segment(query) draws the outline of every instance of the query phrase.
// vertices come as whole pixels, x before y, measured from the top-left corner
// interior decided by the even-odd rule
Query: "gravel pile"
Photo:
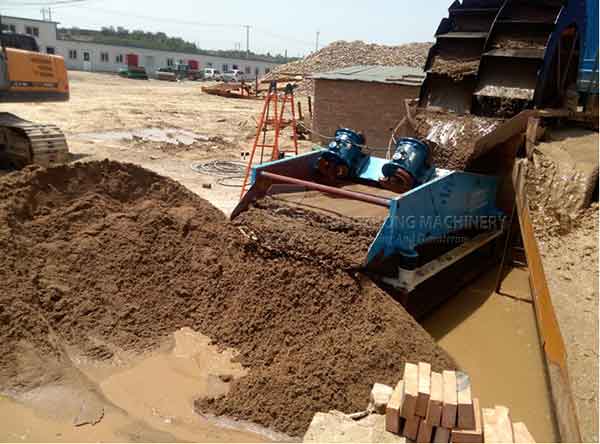
[[[356,65],[374,65],[424,67],[431,44],[430,42],[412,43],[396,46],[390,46],[366,43],[361,41],[337,41],[311,54],[303,59],[276,67],[267,78],[273,78],[298,75],[307,76],[318,73]],[[312,93],[312,84],[311,80],[305,80],[299,87],[298,92]]]

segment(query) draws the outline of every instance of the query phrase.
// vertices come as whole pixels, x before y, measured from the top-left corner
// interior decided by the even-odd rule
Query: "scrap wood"
[[[215,85],[202,87],[202,91],[208,94],[229,98],[252,99],[260,99],[253,90],[252,86],[250,84],[242,83],[220,83]]]

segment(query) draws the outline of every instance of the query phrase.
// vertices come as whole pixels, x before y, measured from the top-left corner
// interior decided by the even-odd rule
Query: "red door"
[[[139,58],[137,54],[127,54],[126,57],[127,65],[137,67],[139,63]]]

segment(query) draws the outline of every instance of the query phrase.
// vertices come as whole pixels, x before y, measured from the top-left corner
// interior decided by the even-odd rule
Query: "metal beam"
[[[314,190],[333,195],[343,197],[376,205],[388,208],[390,207],[391,200],[366,193],[346,190],[313,182],[263,171],[258,171],[257,175],[274,181],[302,186],[308,189]]]

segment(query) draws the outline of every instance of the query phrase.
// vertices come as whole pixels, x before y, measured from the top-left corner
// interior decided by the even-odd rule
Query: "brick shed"
[[[421,85],[426,74],[420,69],[402,66],[355,66],[334,71],[314,75],[314,95],[313,128],[319,135],[332,136],[338,127],[346,127],[361,131],[365,134],[368,146],[386,148],[389,142],[392,129],[401,121],[405,114],[405,99],[418,98]]]

